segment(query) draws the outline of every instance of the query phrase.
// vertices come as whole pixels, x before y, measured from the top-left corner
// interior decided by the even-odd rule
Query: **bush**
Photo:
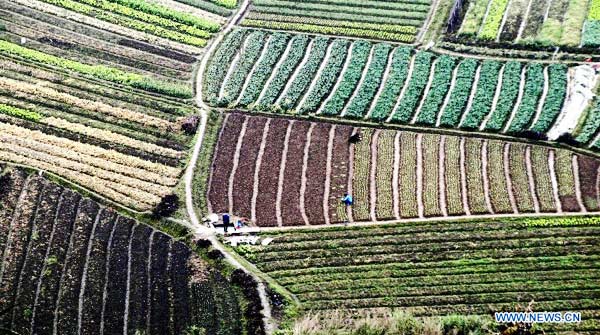
[[[561,143],[569,145],[574,146],[578,145],[578,143],[572,135],[573,134],[568,133],[564,133],[558,137],[556,141],[559,143]]]
[[[152,214],[154,218],[168,217],[174,213],[179,207],[179,197],[174,194],[170,194],[172,195],[167,195],[162,198],[160,203],[153,209]]]
[[[518,136],[521,137],[530,139],[535,140],[541,140],[543,141],[548,139],[545,133],[539,132],[537,131],[528,130],[518,133]]]
[[[207,253],[207,257],[210,259],[215,260],[220,260],[224,258],[224,256],[222,252],[220,250],[216,249],[212,249]]]
[[[194,135],[196,132],[199,122],[199,117],[195,115],[193,115],[188,117],[182,122],[181,128],[186,134],[190,135]]]

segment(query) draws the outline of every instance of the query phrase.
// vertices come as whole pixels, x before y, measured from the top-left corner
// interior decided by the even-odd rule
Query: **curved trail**
[[[196,140],[184,177],[186,204],[187,213],[191,221],[194,235],[199,238],[207,238],[211,241],[214,248],[220,250],[231,265],[244,271],[252,275],[257,282],[257,288],[261,302],[263,318],[266,334],[269,335],[273,333],[275,327],[271,311],[271,307],[266,292],[265,286],[262,280],[254,273],[245,269],[242,265],[229,254],[215,237],[213,231],[201,224],[194,207],[194,202],[192,189],[195,169],[203,142],[207,124],[209,107],[203,102],[203,75],[205,71],[210,57],[223,38],[240,20],[247,11],[250,1],[244,0],[241,4],[239,10],[220,33],[215,37],[202,57],[196,79],[196,103],[200,110],[200,121],[197,132]]]

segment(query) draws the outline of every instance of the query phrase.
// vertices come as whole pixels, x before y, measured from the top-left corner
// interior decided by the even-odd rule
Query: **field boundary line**
[[[311,55],[314,42],[314,39],[310,39],[302,59],[289,78],[284,87],[276,99],[273,105],[279,106],[281,100],[287,93],[292,85],[295,81],[298,75],[301,70],[309,60]]]
[[[333,124],[330,129],[328,141],[326,164],[326,177],[324,186],[323,201],[323,211],[325,222],[326,224],[330,224],[329,203],[331,182],[332,164],[333,149],[335,136],[336,132],[336,124]]]
[[[397,109],[404,97],[412,80],[412,76],[414,69],[415,62],[418,52],[412,55],[411,60],[409,64],[409,68],[401,90],[393,107],[385,121],[385,122],[389,124],[395,114],[396,109]]]
[[[587,212],[587,208],[585,206],[582,196],[580,179],[579,172],[579,165],[578,156],[576,155],[572,155],[572,168],[575,187],[575,193],[578,204],[580,207],[582,212],[585,213]]]
[[[549,81],[548,66],[545,66],[543,72],[544,82],[542,94],[539,99],[535,115],[528,129],[531,130],[538,121],[540,118],[543,112],[543,108],[545,104],[549,90]]]
[[[422,96],[416,109],[413,115],[411,121],[410,119],[409,124],[415,124],[429,94],[432,85],[434,80],[435,74],[439,60],[437,57],[432,63],[431,68],[430,66],[430,71],[426,86],[422,94]]]
[[[384,89],[386,83],[388,79],[392,68],[393,62],[393,58],[396,51],[401,49],[397,47],[390,51],[387,59],[386,67],[380,82],[376,93],[369,105],[367,112],[364,117],[365,120],[370,118],[375,107]]]
[[[310,221],[306,213],[305,202],[305,196],[308,179],[307,174],[308,166],[309,162],[310,148],[312,140],[312,133],[315,127],[316,123],[311,122],[308,130],[306,135],[306,139],[304,145],[303,153],[302,170],[300,192],[299,206],[301,213],[303,219],[306,225],[310,225]]]
[[[529,144],[525,149],[525,158],[526,172],[528,180],[528,186],[531,196],[533,202],[535,214],[540,213],[540,202],[537,193],[535,181],[533,172],[533,168],[531,158],[531,150],[532,148]]]
[[[96,215],[86,250],[85,260],[81,280],[81,288],[79,293],[78,302],[77,329],[77,333],[80,334],[81,332],[83,311],[84,297],[86,288],[86,284],[88,273],[90,256],[92,251],[94,238],[99,221],[102,214],[106,209],[101,207]],[[127,311],[129,303],[127,297],[125,301],[125,307]],[[125,324],[127,319],[125,316]],[[124,333],[127,334],[126,330]]]
[[[466,160],[466,151],[465,144],[466,141],[464,137],[461,137],[459,146],[460,148],[460,156],[459,160],[461,183],[461,195],[463,207],[466,216],[471,216],[471,213],[469,203],[468,186]]]
[[[376,47],[375,45],[371,45],[368,58],[361,72],[360,78],[353,90],[353,93],[345,103],[341,112],[339,116],[341,117],[345,117],[347,112],[348,107],[352,102],[361,90],[362,89],[365,78],[372,63]]]
[[[378,146],[381,130],[377,128],[373,133],[371,140],[370,147],[370,156],[369,187],[369,197],[370,217],[372,221],[377,221],[376,209],[377,201],[377,177],[376,179],[377,172],[378,150]]]
[[[443,217],[447,217],[448,215],[447,207],[446,190],[446,173],[445,169],[446,159],[445,153],[446,145],[446,135],[440,135],[440,140],[438,150],[439,159],[438,162],[438,177],[439,199],[441,212]]]
[[[417,134],[415,139],[416,157],[416,195],[418,214],[419,218],[424,218],[424,213],[425,211],[423,201],[423,192],[424,188],[423,186],[424,182],[423,179],[424,175],[423,170],[424,170],[423,161],[423,134]]]
[[[258,97],[255,102],[260,105],[260,102],[264,97],[270,85],[279,72],[282,64],[286,61],[289,56],[290,51],[292,48],[293,42],[293,38],[290,38],[287,42],[286,47],[283,53],[280,58],[273,67],[272,71],[267,80],[264,84]]]
[[[484,131],[488,123],[495,111],[496,111],[499,99],[501,93],[504,75],[504,73],[506,68],[506,64],[507,63],[503,64],[501,70],[499,71],[498,80],[496,86],[496,88],[493,100],[492,99],[492,104],[488,113],[480,125],[479,130],[480,131]]]
[[[234,201],[234,183],[241,154],[241,148],[244,141],[248,123],[249,116],[245,115],[241,130],[238,138],[232,164],[232,169],[228,181],[228,203],[229,213],[233,213]]]
[[[285,173],[287,158],[289,147],[289,142],[292,128],[296,121],[292,120],[288,123],[287,127],[284,141],[284,145],[281,156],[281,162],[279,171],[278,186],[276,200],[276,214],[278,226],[281,227],[283,224],[281,203],[282,199],[284,182],[285,178]]]
[[[490,192],[489,171],[488,166],[489,162],[488,157],[488,150],[489,140],[483,140],[481,150],[481,163],[483,186],[485,200],[488,210],[491,214],[495,214],[495,212],[492,203]]]
[[[348,47],[348,51],[342,67],[334,85],[325,99],[321,102],[319,107],[314,114],[318,115],[322,113],[324,109],[332,98],[336,95],[339,88],[344,80],[347,71],[352,60],[353,51],[356,43],[350,43]],[[321,73],[319,77],[323,74]]]
[[[262,161],[264,153],[266,146],[266,141],[270,128],[270,123],[272,119],[268,118],[263,129],[263,133],[262,135],[261,142],[255,165],[253,178],[253,191],[251,203],[251,221],[256,223],[256,211],[257,199],[259,191],[259,182],[260,170],[262,165]]]
[[[458,128],[462,128],[463,124],[465,121],[472,108],[474,99],[477,93],[483,64],[479,64],[475,73],[475,76],[472,85],[468,100],[459,122],[457,126]]]
[[[509,118],[506,122],[504,126],[501,131],[504,135],[508,130],[513,122],[520,107],[523,98],[526,82],[526,78],[527,70],[528,66],[523,66],[521,73],[518,95],[513,107]]]
[[[453,71],[451,82],[442,104],[439,109],[437,114],[436,117],[435,127],[440,127],[441,119],[450,101],[452,94],[453,93],[456,86],[457,76],[458,70],[461,64],[459,62],[459,65],[458,63]]]
[[[110,261],[112,254],[112,246],[115,232],[119,224],[120,217],[118,216],[115,221],[110,234],[107,244],[107,248],[104,267],[105,269],[103,291],[101,311],[100,328],[100,333],[103,334],[104,332],[105,315],[106,311],[106,306],[108,291],[108,287],[110,268]],[[150,269],[148,272],[148,280],[150,281],[151,276],[150,275]],[[148,308],[148,312],[150,314],[151,304],[149,304]],[[56,323],[57,319],[55,317],[55,335],[56,333]],[[149,298],[148,302],[152,301]],[[150,289],[147,291],[150,292]],[[58,302],[57,307],[58,309]],[[150,267],[150,265],[147,266]]]
[[[373,227],[398,224],[417,223],[461,222],[467,222],[477,220],[517,219],[529,219],[571,217],[579,217],[600,215],[600,211],[592,212],[572,212],[566,213],[546,212],[542,212],[538,214],[531,213],[525,214],[516,214],[512,213],[506,214],[479,214],[468,216],[431,217],[394,220],[383,220],[374,222],[368,221],[353,222],[349,227],[364,227],[369,226]],[[333,227],[347,227],[342,223],[333,223],[329,225],[312,225],[308,227],[304,225],[280,227],[261,227],[260,232],[270,232],[302,230],[307,230],[330,229]]]
[[[504,143],[503,154],[503,161],[504,175],[506,182],[508,195],[514,214],[519,214],[518,208],[514,194],[513,188],[513,184],[512,179],[510,173],[510,155],[511,143]]]
[[[401,158],[401,149],[400,145],[401,137],[401,132],[397,130],[394,139],[394,158],[392,179],[393,201],[393,207],[394,215],[397,220],[401,219],[400,213],[399,198],[399,170]]]

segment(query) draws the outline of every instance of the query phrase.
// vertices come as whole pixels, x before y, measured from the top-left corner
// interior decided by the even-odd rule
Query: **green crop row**
[[[258,60],[265,45],[266,39],[266,33],[261,31],[257,31],[251,33],[246,40],[238,61],[231,75],[225,83],[222,89],[223,94],[218,103],[221,106],[225,106],[233,102],[237,99],[248,76],[249,76],[253,66]]]
[[[11,116],[35,122],[39,121],[42,117],[42,115],[34,111],[27,110],[0,103],[0,113]]]
[[[554,218],[535,218],[527,219],[523,220],[523,223],[528,226],[535,227],[544,227],[567,226],[596,226],[600,224],[600,217],[558,217]]]
[[[440,119],[440,125],[446,127],[456,127],[467,104],[471,92],[474,79],[478,64],[476,60],[472,59],[465,59],[459,64],[456,76],[455,85],[453,91],[452,91],[447,105],[444,111],[440,111],[442,115]]]
[[[331,27],[310,24],[279,22],[246,19],[241,24],[245,26],[270,29],[289,30],[309,33],[313,33],[335,35],[340,35],[356,37],[370,38],[408,43],[413,42],[415,38],[414,34],[409,34],[389,32],[385,31],[367,30],[353,28]]]
[[[175,0],[178,2],[186,4],[215,14],[225,17],[229,17],[233,12],[229,9],[224,8],[214,3],[207,0]]]
[[[379,1],[367,2],[362,2],[362,6],[358,7],[345,5],[339,5],[328,3],[324,3],[272,0],[257,0],[252,3],[258,6],[273,7],[291,9],[300,9],[313,11],[317,11],[352,14],[359,13],[363,15],[367,15],[383,17],[396,18],[417,17],[422,18],[426,17],[430,6],[418,3],[394,2],[383,2]]]
[[[369,15],[361,12],[353,13],[345,13],[337,11],[318,11],[302,8],[288,8],[269,6],[262,6],[254,4],[251,11],[267,14],[283,15],[287,16],[304,17],[308,17],[316,19],[333,20],[340,20],[354,22],[361,22],[373,24],[379,24],[420,27],[426,17],[426,13],[415,12],[411,14],[409,18],[388,17],[377,15]]]
[[[600,0],[591,0],[587,19],[590,20],[600,20]]]
[[[373,99],[377,92],[382,80],[386,66],[389,53],[392,47],[388,44],[377,44],[374,48],[372,60],[370,65],[366,72],[365,77],[359,90],[354,99],[350,101],[347,107],[346,115],[351,118],[363,118],[372,102]]]
[[[212,2],[219,5],[229,9],[232,9],[236,7],[237,5],[237,0],[209,0]]]
[[[588,110],[582,129],[579,132],[576,140],[581,143],[588,144],[594,137],[597,133],[600,128],[600,104],[597,100],[594,107]]]
[[[391,118],[391,122],[404,123],[408,122],[413,114],[415,109],[423,94],[423,92],[428,82],[434,55],[427,52],[419,52],[415,57],[414,70],[410,79],[409,85],[403,97]]]
[[[510,133],[516,133],[525,130],[532,120],[537,110],[540,97],[544,88],[544,68],[541,64],[535,63],[529,65],[526,71],[526,81],[522,99],[512,122],[509,126],[507,130]]]
[[[411,58],[411,49],[405,48],[397,48],[394,52],[390,73],[385,83],[381,94],[376,102],[372,112],[371,119],[379,121],[385,120],[391,112],[404,84],[407,79]]]
[[[510,61],[506,63],[503,71],[502,86],[496,107],[486,125],[484,130],[491,131],[500,131],[509,118],[519,93],[520,85],[522,64],[514,61]]]
[[[248,106],[251,108],[253,107],[249,105],[257,100],[266,82],[273,71],[277,62],[284,52],[287,46],[290,37],[288,34],[278,33],[271,34],[271,36],[267,46],[263,53],[263,55],[260,59],[249,79],[249,83],[243,93],[239,101],[239,106]]]
[[[15,56],[47,65],[61,68],[100,79],[122,84],[141,89],[164,94],[175,97],[186,98],[190,98],[194,95],[189,87],[173,83],[164,82],[148,77],[137,74],[125,72],[118,69],[109,67],[102,65],[89,65],[51,55],[17,45],[6,41],[0,40],[0,53],[9,56]]]
[[[303,114],[315,111],[321,103],[325,96],[325,95],[329,93],[341,71],[349,49],[349,41],[338,39],[333,42],[328,60],[320,76],[316,80],[314,88],[309,92],[307,92],[308,95],[303,106],[298,106],[299,110],[297,111],[299,114]]]
[[[542,108],[542,112],[537,122],[533,125],[531,129],[538,132],[543,133],[549,130],[555,120],[562,109],[563,103],[566,97],[567,83],[567,67],[563,64],[552,64],[548,67],[549,85],[548,92],[544,104]]]
[[[479,81],[476,83],[477,87],[470,110],[468,111],[463,123],[459,126],[468,129],[478,129],[485,117],[489,114],[492,104],[498,82],[498,78],[501,65],[498,61],[487,60],[482,63],[480,72]]]
[[[313,45],[309,56],[305,64],[299,71],[296,77],[286,92],[280,99],[279,106],[275,106],[275,108],[281,108],[286,111],[294,108],[303,94],[307,93],[308,88],[310,83],[313,79],[318,71],[320,65],[323,61],[326,54],[329,39],[324,37],[316,37],[313,41]]]
[[[213,32],[219,31],[221,25],[206,19],[170,9],[170,8],[140,0],[108,0],[109,2],[113,2],[145,13],[155,15],[167,19],[196,27],[196,28]],[[78,0],[93,6],[97,6],[99,2],[88,0]],[[100,2],[101,7],[107,6],[106,1]],[[106,7],[110,9],[114,7]]]
[[[100,2],[89,0],[81,0],[81,2],[77,2],[70,0],[43,0],[43,1],[84,14],[94,16],[98,18],[109,22],[154,34],[158,36],[167,38],[193,45],[204,46],[206,41],[203,43],[197,39],[205,39],[210,37],[210,31],[218,31],[219,27],[215,22],[205,26],[205,28],[201,29],[155,15],[146,13],[126,6],[105,1]],[[97,8],[104,11],[98,12]]]
[[[595,20],[587,20],[584,27],[584,31],[582,39],[582,45],[588,47],[600,47],[600,18]]]
[[[392,201],[393,190],[392,185],[394,164],[395,140],[398,133],[394,131],[387,130],[380,133],[377,148],[376,184],[376,212],[378,219],[390,219],[394,218],[393,199]]]
[[[235,30],[226,36],[211,58],[204,76],[205,80],[204,91],[204,99],[209,103],[215,105],[218,101],[220,88],[224,80],[228,70],[228,66],[224,66],[224,64],[231,64],[238,50],[241,48],[246,32],[245,30]]]
[[[357,221],[365,221],[370,219],[370,182],[371,156],[371,143],[374,139],[372,128],[367,128],[362,130],[362,134],[365,139],[354,146],[355,155],[354,164],[353,187],[353,193],[355,202],[353,206],[353,218]]]
[[[475,37],[479,31],[488,5],[488,1],[484,0],[476,0],[471,3],[469,3],[469,7],[466,13],[462,23],[460,33],[465,36]]]
[[[302,24],[310,24],[322,26],[327,26],[341,28],[351,28],[365,30],[375,30],[406,34],[410,34],[412,35],[417,33],[417,27],[410,25],[401,25],[370,23],[366,22],[346,21],[335,20],[301,16],[292,16],[255,12],[250,12],[246,17],[246,19],[283,22]]]
[[[489,9],[487,17],[483,23],[483,27],[479,33],[479,38],[487,40],[493,40],[497,37],[503,17],[507,7],[509,0],[492,0]]]
[[[343,76],[338,87],[326,104],[323,108],[323,114],[328,115],[339,115],[354,91],[361,78],[364,69],[368,60],[368,58],[372,48],[371,43],[364,41],[358,41],[353,44],[351,56],[348,66],[342,75]]]
[[[429,92],[424,101],[421,109],[417,117],[416,124],[435,125],[438,113],[445,98],[448,93],[449,88],[456,63],[456,58],[448,56],[442,56],[438,58],[435,68],[433,81]]]
[[[305,54],[309,38],[307,35],[297,35],[292,38],[291,42],[290,50],[287,57],[282,63],[278,71],[266,89],[265,93],[258,103],[253,107],[258,110],[269,110],[269,106],[272,106],[277,98],[280,94],[293,72],[301,61]]]

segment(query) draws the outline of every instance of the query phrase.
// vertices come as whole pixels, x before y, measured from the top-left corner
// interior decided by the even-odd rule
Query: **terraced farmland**
[[[267,35],[263,32],[248,30],[235,30],[217,51],[218,58],[209,64],[209,72],[216,74],[205,81],[206,101],[214,106],[263,112],[355,120],[374,123],[387,123],[431,127],[441,127],[472,131],[499,133],[514,136],[543,138],[554,132],[553,141],[565,132],[577,137],[581,130],[563,126],[562,120],[568,112],[570,118],[583,119],[583,111],[570,111],[564,107],[565,101],[571,100],[570,85],[573,71],[558,63],[546,65],[530,62],[483,60],[460,58],[380,43],[277,33]],[[255,39],[256,34],[261,34],[260,40]],[[593,133],[599,128],[594,124]]]
[[[316,0],[297,2],[282,0],[258,0],[253,1],[249,12],[241,23],[242,26],[261,28],[333,35],[337,35],[394,41],[405,43],[413,43],[423,28],[431,11],[431,1],[427,0],[397,1],[362,1]]]
[[[600,36],[598,32],[598,22],[600,18],[597,8],[597,0],[556,1],[536,0],[527,1],[517,0],[513,1],[495,0],[477,0],[469,3],[468,8],[463,8],[467,12],[460,23],[456,25],[456,18],[451,16],[449,28],[452,33],[456,33],[458,39],[468,43],[473,43],[473,39],[479,40],[482,44],[507,43],[521,44],[536,47],[563,46],[570,48],[588,48],[592,50],[600,45]],[[455,7],[460,8],[460,2],[457,1]]]
[[[569,325],[545,324],[539,326],[550,333],[574,331],[578,334],[593,334],[600,331],[598,316],[600,263],[598,257],[598,232],[597,219],[566,218],[559,220],[534,219],[525,222],[494,220],[480,222],[405,224],[343,228],[309,229],[270,232],[262,236],[275,238],[271,245],[240,248],[239,252],[299,298],[305,309],[327,312],[338,310],[379,313],[394,308],[409,312],[417,316],[429,316],[452,314],[484,315],[499,311],[512,311],[518,305],[526,305],[533,300],[533,309],[537,311],[558,311],[569,310],[582,312],[582,323]]]
[[[220,5],[200,0],[183,3],[167,0],[151,3],[135,0],[87,1],[18,1],[0,3],[0,114],[0,159],[49,171],[116,203],[140,211],[150,210],[177,184],[198,120],[191,99],[194,95],[193,80],[196,63],[207,40],[217,33],[231,11],[221,6],[235,7],[235,3],[224,2]]]
[[[358,221],[380,221],[443,217],[479,217],[493,215],[523,215],[597,212],[599,197],[597,188],[600,160],[565,150],[514,142],[412,132],[353,127],[324,123],[253,116],[233,113],[225,116],[213,163],[208,196],[211,212],[228,212],[251,218],[260,226],[311,225]],[[344,209],[340,201],[346,191],[354,196],[354,205]],[[357,144],[348,144],[349,135],[362,132],[362,141]]]
[[[238,301],[227,280],[192,252],[186,245],[151,227],[126,217],[87,198],[25,170],[1,165],[0,170],[0,247],[2,257],[0,269],[0,302],[3,312],[0,318],[0,327],[22,334],[131,334],[142,332],[149,334],[181,334],[192,325],[205,329],[208,334],[234,334],[240,326]]]

